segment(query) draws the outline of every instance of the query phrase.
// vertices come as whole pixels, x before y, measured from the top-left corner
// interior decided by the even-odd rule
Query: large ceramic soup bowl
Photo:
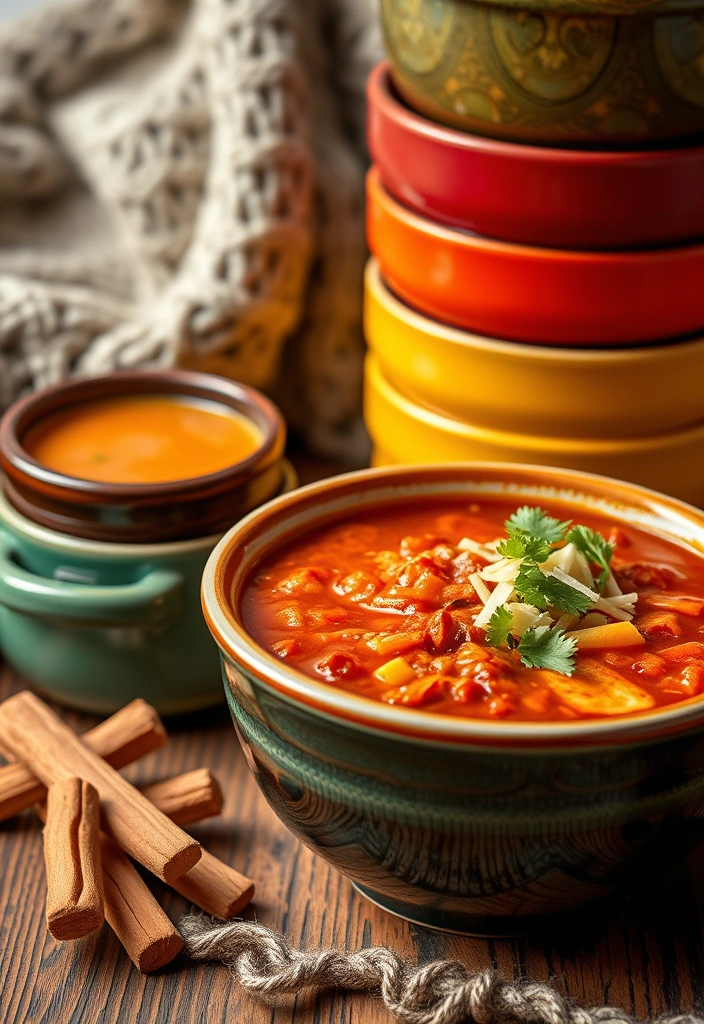
[[[561,145],[600,145],[647,144],[655,140],[698,132],[704,127],[704,89],[701,68],[701,0],[465,0],[381,0],[385,42],[397,86],[410,105],[435,120],[486,136]]]
[[[327,569],[389,543],[383,531],[418,532],[419,517],[443,516],[449,509],[468,517],[493,501],[506,508],[537,505],[568,518],[599,517],[628,546],[628,534],[671,555],[674,572],[688,559],[690,576],[704,572],[704,513],[659,494],[605,478],[547,468],[489,463],[363,471],[302,488],[257,510],[231,529],[212,554],[203,577],[203,604],[207,622],[221,650],[226,692],[237,733],[254,776],[275,813],[298,838],[351,879],[364,894],[388,910],[425,925],[455,930],[503,934],[524,932],[542,915],[569,911],[612,893],[653,857],[660,869],[701,839],[704,786],[704,700],[696,696],[634,713],[531,721],[502,717],[501,700],[480,713],[453,714],[446,705],[411,706],[414,700],[381,700],[343,670],[333,682],[290,661],[303,648],[300,613],[321,603],[321,579],[342,592],[348,585],[312,568],[324,555],[330,530],[336,530],[337,546]],[[318,609],[309,638],[330,673],[343,630]],[[274,595],[284,636],[273,646],[252,623]],[[608,667],[579,698],[589,702],[593,688],[608,696],[614,669]],[[396,614],[387,642],[396,643],[407,619]],[[279,561],[291,579],[277,585],[272,564]],[[351,664],[365,646],[364,633],[347,658]],[[687,638],[700,627],[696,616],[685,622]],[[444,528],[458,532],[451,514]],[[627,559],[643,557],[635,547]]]
[[[11,407],[0,426],[0,456],[6,474],[0,494],[0,651],[6,660],[37,687],[62,704],[106,714],[141,696],[163,713],[180,713],[218,703],[222,698],[217,652],[201,615],[200,580],[209,554],[232,520],[264,501],[295,486],[295,474],[282,458],[285,427],[276,409],[257,392],[221,378],[177,371],[117,374],[111,377],[70,382],[32,394]],[[238,455],[230,427],[251,430],[251,453]],[[223,458],[223,469],[208,473],[209,464]]]

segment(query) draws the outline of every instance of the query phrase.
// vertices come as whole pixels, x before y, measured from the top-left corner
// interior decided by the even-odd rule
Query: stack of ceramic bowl
[[[366,418],[377,464],[483,459],[543,463],[622,477],[704,505],[704,471],[697,458],[704,444],[704,81],[704,12],[679,13],[680,0],[638,3],[639,17],[626,13],[635,5],[614,0],[605,16],[602,0],[540,2],[540,10],[468,0],[381,0],[390,64],[377,67],[369,83],[369,142],[375,164],[368,178],[368,235],[372,256],[366,278]]]

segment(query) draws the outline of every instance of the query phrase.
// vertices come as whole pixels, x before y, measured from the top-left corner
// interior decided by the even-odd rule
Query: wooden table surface
[[[167,720],[170,744],[127,771],[130,778],[157,778],[204,765],[222,782],[226,798],[223,816],[189,829],[214,853],[255,879],[258,887],[256,902],[244,915],[283,931],[292,943],[356,948],[383,943],[420,962],[442,957],[459,958],[474,969],[493,967],[509,978],[552,979],[559,989],[585,1004],[611,1003],[643,1017],[704,1006],[703,909],[699,898],[704,880],[704,856],[698,854],[677,872],[654,880],[652,889],[619,902],[589,921],[570,920],[564,933],[543,939],[485,940],[434,933],[389,916],[359,896],[344,878],[297,842],[274,817],[251,778],[224,707],[188,720]],[[168,1024],[379,1024],[390,1019],[378,1001],[356,995],[316,994],[280,1001],[274,1008],[241,991],[221,965],[194,965],[182,957],[158,973],[144,977],[136,971],[107,925],[97,934],[77,943],[56,943],[47,933],[44,920],[45,886],[40,825],[32,814],[0,824],[0,1021],[4,1024]],[[150,884],[175,922],[188,908],[186,902],[153,878]],[[0,677],[0,698],[23,686],[7,669]],[[81,731],[95,722],[88,716],[68,714],[71,724]]]
[[[588,919],[569,919],[562,934],[530,939],[486,940],[445,935],[414,926],[384,913],[357,894],[343,877],[301,845],[280,824],[259,793],[245,763],[225,707],[201,715],[167,722],[170,744],[127,771],[130,778],[154,779],[204,765],[219,778],[226,796],[224,815],[188,829],[211,851],[256,880],[257,900],[244,915],[283,931],[294,945],[339,945],[351,949],[382,943],[421,963],[446,956],[462,960],[473,969],[495,968],[506,978],[551,979],[559,989],[585,1005],[613,1004],[641,1017],[704,1008],[704,905],[704,853],[698,853],[680,868],[652,879],[652,887],[620,900]],[[160,972],[144,977],[136,971],[107,925],[97,934],[77,943],[56,943],[47,933],[44,920],[45,883],[40,825],[31,813],[0,825],[0,1024],[370,1024],[389,1022],[388,1014],[375,999],[318,992],[281,1000],[273,1007],[242,991],[221,965],[195,965],[182,957]],[[148,881],[174,921],[189,909],[186,902],[153,878]],[[9,670],[0,671],[0,699],[24,686]],[[80,732],[94,724],[92,717],[67,714],[68,720]]]

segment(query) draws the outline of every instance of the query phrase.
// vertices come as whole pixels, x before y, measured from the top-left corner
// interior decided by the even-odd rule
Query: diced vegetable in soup
[[[295,540],[257,568],[246,589],[242,610],[245,626],[258,643],[296,669],[331,686],[394,705],[472,718],[553,721],[617,716],[645,711],[704,694],[704,559],[685,546],[579,506],[519,507],[496,500],[431,504],[426,500],[412,505],[396,505],[337,522]]]

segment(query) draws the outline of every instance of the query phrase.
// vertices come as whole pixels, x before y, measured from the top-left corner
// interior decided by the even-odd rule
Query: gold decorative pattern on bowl
[[[550,142],[615,143],[682,136],[704,129],[704,9],[656,16],[598,15],[502,6],[465,0],[381,0],[385,38],[397,86],[411,106],[435,120],[481,134],[510,139]]]

